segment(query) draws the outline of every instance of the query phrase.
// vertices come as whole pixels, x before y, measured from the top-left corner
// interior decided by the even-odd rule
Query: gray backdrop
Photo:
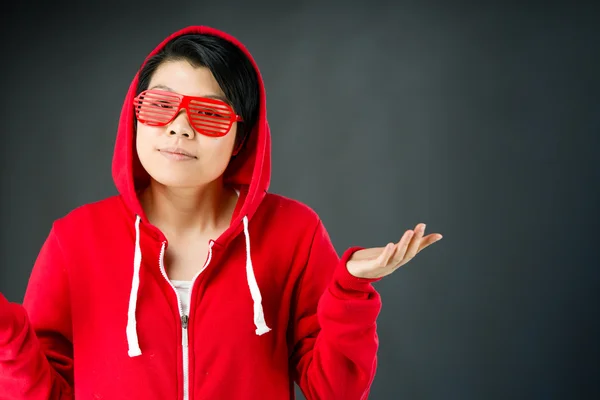
[[[110,166],[119,112],[128,86],[145,55],[169,33],[186,25],[203,24],[220,28],[240,38],[255,56],[266,81],[273,146],[272,191],[303,201],[320,213],[339,253],[350,245],[377,246],[399,238],[403,231],[423,221],[431,232],[440,232],[446,237],[376,286],[385,302],[379,320],[380,347],[378,372],[372,390],[371,399],[568,399],[599,395],[600,324],[598,320],[600,265],[597,254],[600,103],[599,11],[591,2],[576,5],[542,2],[479,5],[406,2],[372,3],[280,2],[124,2],[81,5],[6,3],[0,21],[2,38],[1,177],[0,290],[11,300],[21,302],[31,268],[52,221],[79,205],[115,194]]]

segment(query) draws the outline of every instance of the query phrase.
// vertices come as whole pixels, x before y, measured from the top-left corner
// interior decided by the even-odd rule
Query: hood
[[[258,116],[256,124],[246,141],[244,150],[232,159],[224,174],[224,183],[242,186],[247,191],[244,203],[232,222],[231,226],[218,240],[218,245],[224,245],[241,231],[241,225],[243,217],[251,219],[265,195],[270,183],[271,171],[271,143],[270,132],[266,116],[266,103],[264,83],[256,62],[243,44],[229,34],[210,27],[200,26],[189,26],[173,33],[162,41],[144,60],[144,64],[157,53],[172,39],[183,34],[208,34],[220,37],[232,43],[241,49],[255,68],[259,85],[259,103]],[[139,69],[130,85],[121,111],[112,164],[112,174],[114,182],[118,191],[133,214],[141,218],[142,223],[148,222],[137,195],[137,190],[146,186],[149,181],[149,176],[143,168],[135,151],[134,134],[134,109],[132,103],[138,83]]]
[[[244,150],[231,160],[224,174],[224,183],[241,189],[245,194],[242,205],[236,207],[236,212],[230,226],[217,240],[210,243],[208,259],[212,258],[212,245],[225,246],[242,231],[245,235],[246,249],[246,267],[245,272],[254,306],[253,317],[257,335],[261,335],[271,330],[265,323],[261,295],[254,273],[251,255],[250,240],[248,225],[265,195],[270,183],[271,165],[270,153],[271,145],[270,132],[266,117],[266,103],[264,83],[256,63],[244,45],[227,33],[206,26],[189,26],[173,33],[163,40],[145,59],[143,65],[172,39],[183,34],[206,34],[218,36],[234,44],[242,50],[255,68],[259,85],[259,107],[256,125],[247,137]],[[140,270],[143,256],[140,246],[141,224],[151,228],[138,197],[138,191],[149,183],[149,176],[143,168],[135,151],[134,134],[134,109],[132,104],[139,79],[139,70],[131,82],[121,111],[112,164],[112,173],[115,185],[127,207],[132,214],[132,229],[135,229],[135,245],[132,262],[132,279],[128,310],[126,333],[129,357],[140,356],[143,350],[139,348],[136,312],[140,279]],[[165,248],[165,238],[162,236],[163,244],[161,258]]]

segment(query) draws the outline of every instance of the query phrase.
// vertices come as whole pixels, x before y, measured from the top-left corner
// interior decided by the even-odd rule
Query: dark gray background
[[[600,324],[599,319],[600,264],[597,253],[600,103],[600,12],[592,3],[439,4],[411,2],[367,3],[277,2],[121,2],[117,5],[5,4],[0,20],[2,39],[2,113],[0,289],[10,300],[21,302],[33,262],[54,220],[79,205],[115,194],[110,167],[118,118],[127,87],[146,54],[168,34],[186,25],[201,24],[217,27],[237,36],[254,55],[266,80],[269,118],[273,136],[273,164],[272,191],[303,201],[320,213],[339,252],[352,245],[377,246],[398,239],[404,230],[426,221],[429,232],[440,232],[446,237],[377,285],[384,303],[378,326],[381,341],[378,372],[372,390],[372,399],[571,399],[599,395]]]

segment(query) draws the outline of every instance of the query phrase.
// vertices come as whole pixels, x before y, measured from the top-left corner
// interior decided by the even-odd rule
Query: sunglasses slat
[[[225,110],[223,110],[212,108],[192,108],[190,107],[191,112],[192,110],[192,115],[201,115],[212,116],[210,115],[205,115],[208,114],[217,114],[217,116],[213,115],[212,117],[215,117],[228,120],[231,120],[233,115],[229,112]]]
[[[149,115],[166,116],[170,116],[174,115],[174,109],[173,111],[169,110],[165,110],[150,108],[142,106],[138,111],[140,114]]]
[[[230,114],[231,113],[231,109],[229,105],[225,104],[209,103],[203,103],[191,102],[190,104],[190,108],[197,109],[211,109]]]
[[[207,130],[212,130],[221,132],[222,131],[228,131],[230,127],[226,126],[213,126],[202,124],[200,125],[194,125],[194,129],[202,131]]]
[[[194,116],[190,118],[190,120],[195,123],[202,123],[209,124],[213,125],[226,126],[230,125],[231,121],[226,119],[218,118],[207,116]]]
[[[193,119],[195,120],[191,121],[193,125],[200,127],[213,127],[221,129],[227,128],[231,127],[229,122],[217,122],[209,120],[203,119]]]
[[[171,92],[161,91],[149,90],[144,93],[146,94],[140,97],[147,98],[164,99],[171,100],[177,102],[181,101],[181,96],[174,94],[169,93]]]
[[[192,115],[190,118],[193,120],[198,120],[216,123],[219,124],[229,124],[231,120],[232,119],[227,119],[220,117],[211,116],[205,115]]]

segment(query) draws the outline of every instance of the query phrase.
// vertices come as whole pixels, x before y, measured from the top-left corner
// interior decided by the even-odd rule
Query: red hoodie
[[[0,294],[0,399],[242,399],[294,399],[293,382],[297,382],[307,399],[366,399],[375,374],[378,343],[375,324],[382,303],[370,280],[351,276],[345,262],[358,247],[348,249],[340,260],[318,215],[303,203],[268,192],[271,171],[270,138],[263,81],[254,61],[245,47],[232,36],[208,27],[187,27],[166,38],[148,57],[156,54],[171,38],[184,33],[204,33],[220,36],[239,46],[251,60],[259,76],[261,99],[257,124],[244,149],[227,168],[224,182],[238,188],[241,193],[229,228],[219,237],[211,240],[207,259],[192,282],[189,315],[182,315],[180,298],[166,275],[162,257],[169,243],[163,233],[149,223],[135,192],[149,181],[134,151],[134,119],[132,103],[138,81],[138,74],[132,81],[121,112],[112,169],[119,195],[77,208],[54,223],[33,268],[22,306],[8,301]]]

